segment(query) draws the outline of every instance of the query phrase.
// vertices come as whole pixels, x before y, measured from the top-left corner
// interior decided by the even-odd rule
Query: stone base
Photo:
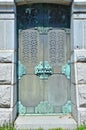
[[[33,116],[29,115],[26,115],[28,116],[20,116],[16,119],[15,124],[15,128],[18,130],[24,129],[28,130],[32,129],[43,128],[44,130],[48,130],[50,128],[63,128],[65,129],[72,130],[77,127],[77,123],[75,121],[71,116],[72,115],[55,116],[57,115],[53,116],[50,116],[52,115],[49,116],[45,115],[47,116],[42,116],[36,115],[38,116],[31,115]]]
[[[0,108],[0,126],[10,124],[8,123],[13,123],[16,118],[17,112],[17,104],[12,108]]]

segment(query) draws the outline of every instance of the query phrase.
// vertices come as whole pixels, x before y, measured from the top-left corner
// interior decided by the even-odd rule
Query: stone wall
[[[15,14],[15,8],[14,1],[12,0],[0,0],[0,124],[12,122],[16,118],[17,110],[17,88],[16,71],[16,38],[16,31]]]
[[[78,123],[79,124],[86,124],[86,4],[86,0],[81,1],[75,0],[72,6],[72,28],[71,45],[72,45],[71,48],[71,63],[72,61],[71,68],[71,92],[72,108],[72,113],[75,119]]]

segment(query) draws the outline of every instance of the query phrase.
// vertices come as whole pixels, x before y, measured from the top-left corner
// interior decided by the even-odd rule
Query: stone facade
[[[71,44],[72,48],[71,46],[71,63],[72,61],[71,68],[71,91],[72,89],[71,93],[72,107],[72,113],[75,119],[78,123],[78,125],[82,124],[86,124],[86,76],[85,72],[86,68],[86,45],[85,34],[86,26],[85,28],[86,20],[86,10],[85,8],[86,4],[86,0],[74,0],[73,4],[72,5],[72,18],[71,16],[72,21],[70,22],[72,22],[71,35],[72,35]]]
[[[17,88],[16,70],[16,26],[15,19],[16,21],[15,14],[15,7],[14,0],[1,0],[0,3],[0,124],[12,122],[15,120],[17,112],[17,91],[16,86]]]
[[[0,124],[1,124],[14,121],[17,116],[17,73],[16,75],[17,69],[17,50],[16,23],[16,6],[14,0],[0,0]],[[72,2],[71,24],[71,91],[72,111],[72,115],[79,125],[80,124],[86,123],[86,0],[74,0],[73,2],[70,0],[68,2],[65,0],[64,0],[62,4],[68,4],[71,2]],[[25,2],[24,0],[16,0],[17,3],[22,1]],[[57,0],[57,2],[55,0],[54,3],[60,3],[59,2],[59,1]]]

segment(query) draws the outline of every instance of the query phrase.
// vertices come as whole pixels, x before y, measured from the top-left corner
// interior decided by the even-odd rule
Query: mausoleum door
[[[19,113],[22,114],[44,114],[63,113],[67,113],[71,111],[70,92],[70,49],[69,40],[70,42],[69,36],[70,38],[69,29],[66,28],[68,27],[62,28],[62,21],[60,24],[58,21],[57,16],[60,17],[58,11],[59,6],[48,4],[34,4],[27,7],[23,6],[20,11],[24,16],[25,20],[19,19],[22,21],[20,25],[22,27],[18,30],[19,48],[19,59],[18,68],[19,90]],[[62,12],[63,12],[65,8],[63,8]],[[25,25],[24,27],[24,23],[25,21]],[[65,22],[64,20],[63,23]],[[67,26],[69,25],[64,25]]]

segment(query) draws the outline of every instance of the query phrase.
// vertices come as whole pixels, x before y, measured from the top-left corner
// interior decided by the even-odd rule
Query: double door
[[[70,62],[69,64],[70,56],[70,36],[69,29],[64,28],[66,29],[59,28],[56,25],[56,20],[55,23],[49,18],[57,16],[53,16],[52,11],[51,4],[40,4],[36,5],[33,5],[28,8],[24,7],[26,15],[27,15],[31,18],[26,19],[26,16],[25,19],[27,23],[25,27],[19,30],[18,34],[19,44],[19,61],[18,65],[19,93],[19,113],[22,114],[44,114],[63,113],[61,112],[66,113],[70,112]],[[58,9],[56,6],[52,8]],[[59,26],[63,26],[61,24],[60,22]],[[23,21],[22,24],[24,24]],[[58,25],[58,20],[57,23]]]

